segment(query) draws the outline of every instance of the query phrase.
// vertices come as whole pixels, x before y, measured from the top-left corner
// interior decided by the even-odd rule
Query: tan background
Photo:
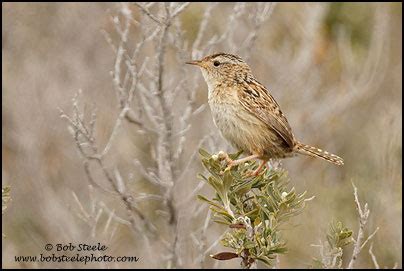
[[[381,267],[402,266],[402,67],[402,4],[320,4],[322,9],[319,18],[308,18],[310,13],[318,4],[282,4],[275,5],[272,15],[261,28],[249,62],[259,80],[271,89],[289,120],[296,136],[306,143],[316,145],[342,156],[346,164],[342,169],[321,161],[303,157],[283,161],[295,188],[316,197],[301,215],[291,221],[283,234],[288,241],[289,253],[280,257],[281,267],[306,268],[319,251],[310,245],[324,239],[324,232],[332,219],[339,219],[356,232],[358,225],[353,199],[351,181],[358,187],[360,199],[368,203],[371,212],[366,235],[381,227],[373,241],[375,254]],[[107,140],[118,111],[110,71],[113,67],[115,57],[101,33],[102,29],[113,32],[110,16],[120,7],[115,4],[2,4],[2,156],[2,184],[11,186],[11,200],[3,217],[2,265],[6,268],[49,267],[85,267],[76,263],[16,263],[13,256],[46,254],[43,248],[46,243],[106,243],[109,247],[107,254],[119,256],[141,256],[140,263],[109,265],[93,263],[86,267],[165,267],[159,244],[154,242],[155,261],[148,263],[139,236],[134,235],[123,225],[117,224],[116,232],[109,238],[97,227],[95,236],[91,236],[92,229],[78,217],[78,207],[73,196],[73,191],[87,209],[90,203],[90,193],[80,157],[67,128],[67,123],[59,118],[59,107],[71,113],[71,100],[78,89],[83,89],[82,100],[98,108],[97,138],[101,145]],[[117,166],[126,178],[132,173],[139,178],[131,163],[133,156],[148,164],[148,148],[145,137],[137,132],[137,128],[125,123],[108,159],[110,168]],[[205,209],[199,217],[190,218],[194,207],[203,204],[195,199],[181,209],[183,233],[180,237],[180,249],[185,267],[200,267],[191,260],[199,255],[189,235],[207,214]],[[203,135],[215,130],[208,109],[192,119],[183,162],[187,160]],[[186,37],[192,43],[199,22],[207,4],[192,3],[180,17]],[[190,193],[199,182],[195,175],[202,170],[199,162],[195,161],[189,174],[177,187],[177,201]],[[208,28],[207,36],[221,31],[231,9],[231,4],[219,4],[211,18],[212,27]],[[121,216],[125,216],[125,210],[118,198],[104,196],[95,190],[93,194]],[[200,105],[207,102],[206,86],[198,74],[199,85],[196,103]],[[366,248],[358,260],[357,267],[374,268]],[[217,239],[224,229],[213,224],[206,235],[209,243]],[[237,22],[236,42],[249,29],[245,19]],[[151,192],[152,188],[140,180],[134,186],[136,192]],[[152,215],[156,208],[155,203],[140,206]],[[218,264],[218,267],[238,267],[237,260]],[[346,43],[353,46],[353,55],[347,58]],[[351,245],[346,251],[344,261],[350,260]],[[214,260],[206,258],[205,266],[212,267]],[[168,66],[175,66],[169,50]],[[205,186],[201,193],[210,195],[211,189]],[[229,50],[223,44],[212,50]],[[130,6],[137,17],[140,13],[136,7]],[[301,55],[303,44],[308,55]],[[189,68],[188,72],[194,76],[197,71]],[[104,223],[108,216],[103,215],[100,219]],[[341,28],[348,37],[341,35]],[[209,149],[214,153],[220,149]]]

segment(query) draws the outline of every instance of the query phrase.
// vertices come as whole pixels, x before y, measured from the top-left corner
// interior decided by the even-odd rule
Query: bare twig
[[[205,10],[202,21],[201,21],[197,35],[197,36],[192,46],[191,55],[193,60],[194,59],[198,59],[202,57],[203,56],[199,53],[198,49],[204,36],[206,30],[211,17],[211,13],[213,9],[217,6],[218,3],[210,3]]]
[[[172,12],[171,16],[171,20],[173,20],[175,18],[181,13],[189,6],[190,2],[186,2],[184,3],[180,3],[176,8],[174,12]]]
[[[258,36],[258,33],[264,22],[269,18],[273,11],[275,7],[276,3],[272,2],[270,3],[260,3],[256,5],[256,9],[255,13],[252,13],[250,17],[251,17],[253,22],[253,26],[247,38],[246,38],[241,46],[242,49],[246,50],[245,54],[244,55],[244,59],[248,61],[249,58],[254,45],[256,40]]]
[[[88,128],[84,122],[84,116],[80,112],[78,105],[78,98],[79,92],[73,100],[73,105],[74,113],[73,118],[69,117],[62,111],[61,116],[69,121],[72,126],[74,140],[75,138],[76,145],[84,160],[84,168],[87,176],[91,184],[95,185],[98,188],[105,192],[110,192],[108,189],[102,188],[99,184],[95,182],[91,175],[89,168],[89,162],[94,161],[96,162],[113,189],[114,194],[119,195],[128,210],[129,219],[133,228],[138,231],[141,231],[136,222],[132,214],[136,214],[139,219],[153,232],[155,232],[155,227],[147,220],[145,216],[131,201],[131,196],[126,195],[124,191],[120,191],[120,188],[117,183],[106,168],[103,159],[103,155],[98,155],[94,139],[92,138]],[[88,146],[90,151],[86,151],[82,146]]]
[[[379,229],[379,227],[377,227],[375,231],[370,235],[368,237],[363,243],[360,248],[360,250],[362,250],[370,239],[372,239]]]
[[[145,14],[151,19],[155,22],[159,24],[162,24],[162,21],[159,19],[149,11],[147,7],[142,5],[142,4],[135,2],[134,3],[135,5],[139,7],[144,14]]]
[[[363,244],[362,245],[362,240],[364,236],[364,232],[366,224],[367,223],[370,211],[366,202],[362,209],[362,207],[359,201],[358,195],[357,192],[357,187],[352,183],[354,190],[354,198],[359,217],[359,226],[357,238],[355,241],[354,247],[351,260],[350,261],[348,267],[348,269],[352,269],[356,261],[359,254],[363,248],[366,243],[375,235],[378,230],[378,228],[376,229],[374,233],[369,236]]]
[[[281,256],[277,255],[276,254],[275,263],[272,269],[280,269],[280,257]]]
[[[375,267],[375,269],[380,269],[380,267],[377,261],[376,257],[373,252],[373,242],[370,246],[369,250],[369,254],[371,255],[372,260]]]

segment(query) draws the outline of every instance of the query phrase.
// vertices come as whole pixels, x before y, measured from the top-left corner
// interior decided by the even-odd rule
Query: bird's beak
[[[187,64],[201,66],[202,68],[202,61],[200,60],[193,60],[185,63]]]

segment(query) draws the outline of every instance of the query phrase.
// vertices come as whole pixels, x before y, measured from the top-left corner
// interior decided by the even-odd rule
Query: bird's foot
[[[218,158],[221,160],[225,160],[227,164],[233,164],[234,160],[230,158],[228,154],[222,151],[221,150],[218,154]]]
[[[259,155],[255,154],[248,156],[247,157],[235,160],[231,159],[227,153],[221,151],[221,152],[218,153],[218,158],[226,161],[227,166],[225,170],[231,170],[232,167],[248,161],[255,159],[259,157]],[[262,167],[263,165],[259,166]],[[224,172],[223,173],[224,175]]]
[[[247,178],[252,177],[256,177],[262,174],[264,172],[261,170],[248,170],[247,174],[244,176]]]
[[[257,169],[253,171],[249,171],[246,176],[247,177],[256,177],[264,173],[263,168],[264,170],[264,168],[267,164],[268,161],[267,160],[263,160],[260,165]]]
[[[225,160],[227,166],[223,172],[222,170],[220,173],[222,176],[224,173],[224,171],[230,170],[233,166],[237,165],[234,160],[230,158],[228,154],[222,151],[221,150],[218,154],[218,158],[221,160]]]

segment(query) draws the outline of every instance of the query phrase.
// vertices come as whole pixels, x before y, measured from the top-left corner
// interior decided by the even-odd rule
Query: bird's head
[[[251,69],[244,60],[240,57],[236,55],[224,53],[216,53],[205,57],[200,60],[193,60],[185,63],[188,64],[195,65],[200,67],[204,77],[208,85],[214,85],[228,82],[237,81],[242,78],[251,73]]]

